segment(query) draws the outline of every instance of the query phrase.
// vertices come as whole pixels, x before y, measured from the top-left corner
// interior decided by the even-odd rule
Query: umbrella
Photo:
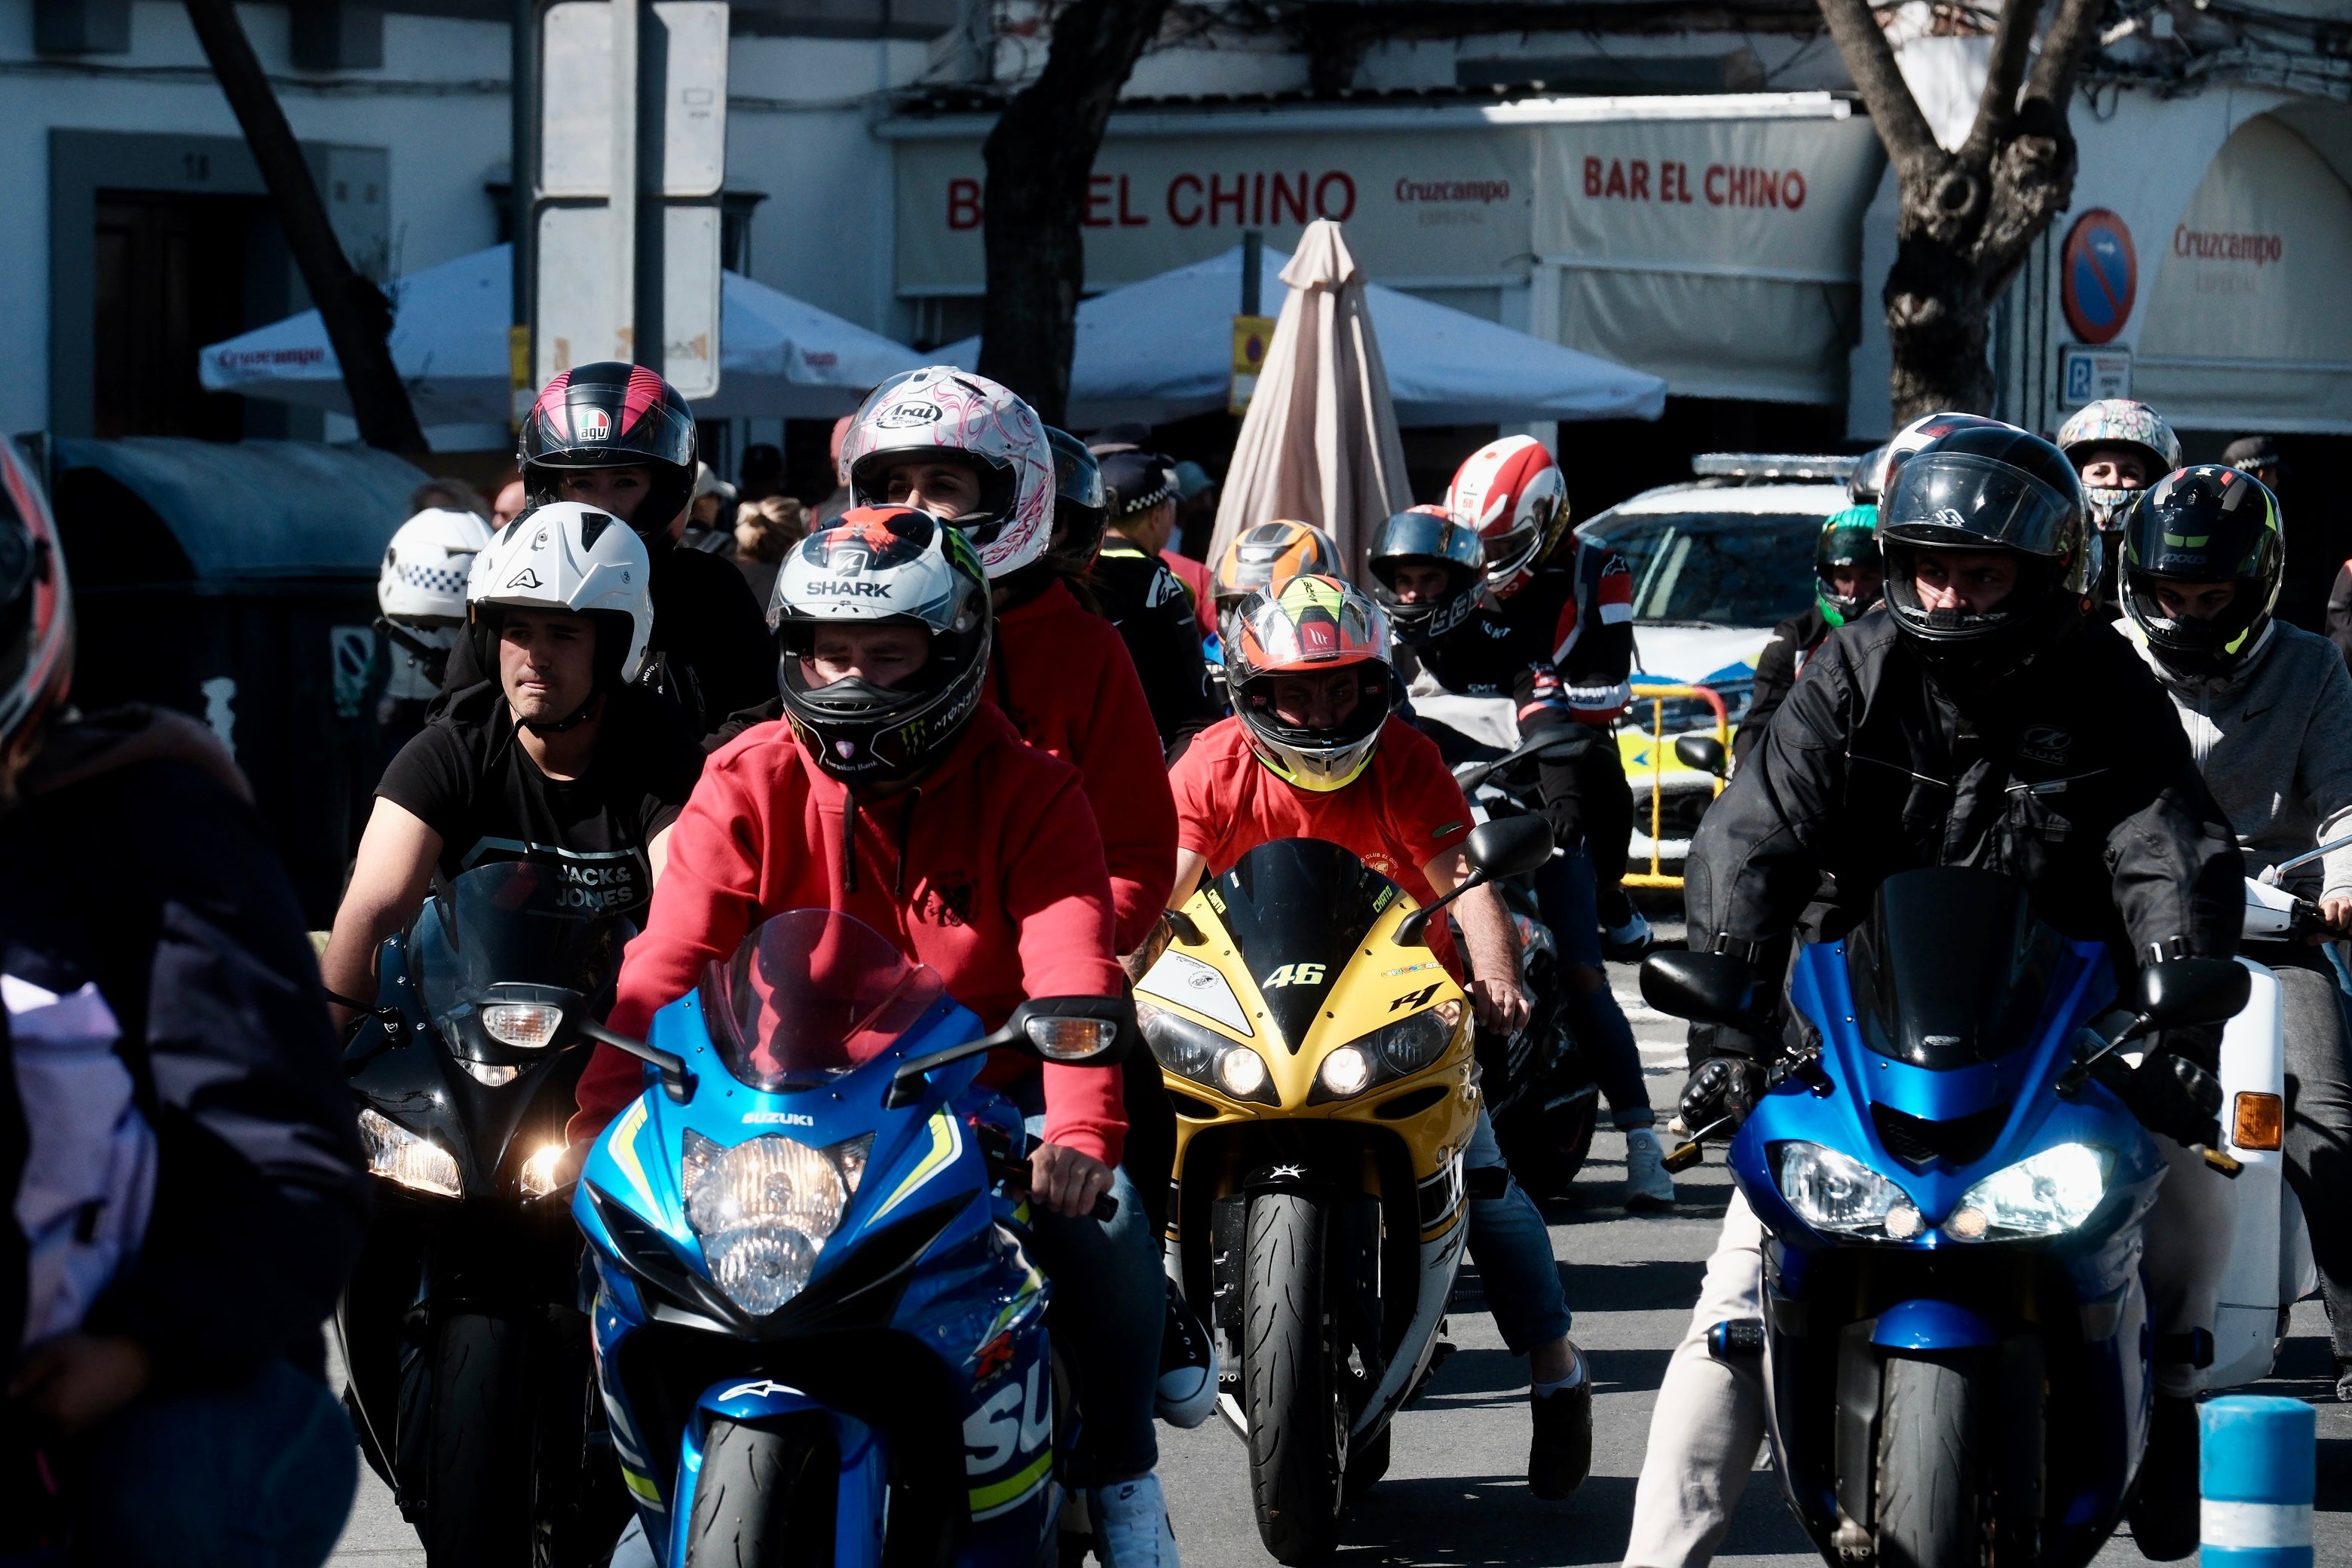
[[[1351,574],[1360,577],[1363,547],[1385,518],[1413,504],[1382,356],[1366,305],[1364,279],[1335,220],[1319,219],[1307,226],[1280,279],[1290,287],[1239,435],[1220,502],[1209,558],[1216,561],[1242,529],[1272,518],[1291,518],[1321,526],[1332,534]]]
[[[1402,426],[1658,417],[1667,389],[1661,379],[1372,282],[1362,289],[1380,342],[1398,424]],[[1091,429],[1123,421],[1161,424],[1225,407],[1232,361],[1230,321],[1239,303],[1243,252],[1239,246],[1216,257],[1099,295],[1079,306],[1067,418],[1074,428]],[[975,336],[937,351],[940,361],[976,369],[980,342]],[[1263,257],[1263,295],[1269,301],[1279,298],[1284,256]]]
[[[896,342],[735,273],[722,273],[721,376],[719,394],[697,406],[704,417],[832,417],[853,411],[874,384],[928,361]],[[511,307],[511,251],[501,244],[409,275],[386,286],[396,313],[390,345],[422,425],[509,422],[510,403],[508,336]],[[338,361],[317,311],[311,310],[200,350],[200,377],[207,389],[349,412]]]

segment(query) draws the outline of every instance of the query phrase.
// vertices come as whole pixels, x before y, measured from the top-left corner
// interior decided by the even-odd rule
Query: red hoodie
[[[1173,882],[1178,823],[1162,747],[1139,678],[1117,628],[1084,608],[1058,579],[1034,599],[998,613],[991,693],[1025,741],[1077,768],[1100,835],[1109,877],[1118,952],[1132,952],[1142,944],[1163,910]]]
[[[916,789],[856,806],[853,861],[844,854],[844,785],[809,762],[786,722],[758,724],[712,755],[673,831],[645,931],[629,944],[608,1026],[641,1038],[656,1011],[693,988],[709,961],[731,955],[749,931],[778,913],[804,907],[846,911],[890,939],[908,959],[937,970],[950,994],[994,1029],[1025,995],[1119,995],[1123,978],[1110,949],[1109,901],[1094,818],[1072,768],[1022,742],[1002,713],[981,702],[965,734]],[[1117,1164],[1126,1127],[1118,1068],[1044,1066],[1047,1140]],[[643,1068],[635,1058],[601,1045],[580,1080],[572,1141],[593,1135],[643,1090]],[[984,1076],[1000,1086],[1037,1068],[1027,1059],[1000,1052]]]

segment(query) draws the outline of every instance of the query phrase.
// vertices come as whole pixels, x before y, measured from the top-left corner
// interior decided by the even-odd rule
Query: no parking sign
[[[2062,248],[2061,304],[2069,325],[2079,341],[2093,345],[2107,343],[2119,334],[2129,320],[2136,297],[2137,273],[2136,255],[2128,228],[2116,213],[2095,207],[2083,214],[2071,228]]]

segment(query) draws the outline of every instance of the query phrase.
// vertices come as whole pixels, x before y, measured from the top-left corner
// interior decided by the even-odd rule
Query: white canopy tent
[[[929,362],[903,345],[739,275],[722,273],[721,378],[719,395],[696,405],[702,417],[829,418],[852,412],[875,383]],[[511,248],[502,244],[404,277],[387,286],[396,311],[390,346],[423,426],[509,422]],[[318,312],[311,310],[201,350],[201,376],[205,387],[349,413],[340,367]]]
[[[1418,426],[1658,417],[1667,390],[1664,380],[1373,283],[1365,289],[1399,425]],[[1242,247],[1098,296],[1080,305],[1067,419],[1080,430],[1129,419],[1159,424],[1225,407],[1233,355],[1231,319],[1239,310]],[[1263,255],[1262,309],[1276,314],[1287,290],[1279,275],[1289,257],[1270,248]],[[933,358],[976,369],[980,340],[971,337],[938,350]]]

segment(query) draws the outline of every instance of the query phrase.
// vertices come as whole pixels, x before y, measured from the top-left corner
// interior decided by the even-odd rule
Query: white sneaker
[[[1188,1429],[1199,1426],[1215,1410],[1218,1384],[1217,1357],[1213,1341],[1171,1280],[1166,1290],[1160,1370],[1157,1382],[1155,1402],[1157,1416],[1174,1426]]]
[[[1610,961],[1622,963],[1638,963],[1649,951],[1653,943],[1653,930],[1640,910],[1634,910],[1629,921],[1625,925],[1601,928],[1601,942],[1604,957]]]
[[[1626,1176],[1627,1194],[1624,1206],[1629,1212],[1671,1208],[1677,1200],[1674,1185],[1663,1164],[1664,1153],[1654,1128],[1639,1127],[1626,1130]]]
[[[1153,1473],[1095,1489],[1090,1497],[1096,1555],[1102,1568],[1181,1568],[1176,1544],[1167,1516],[1160,1484]]]

